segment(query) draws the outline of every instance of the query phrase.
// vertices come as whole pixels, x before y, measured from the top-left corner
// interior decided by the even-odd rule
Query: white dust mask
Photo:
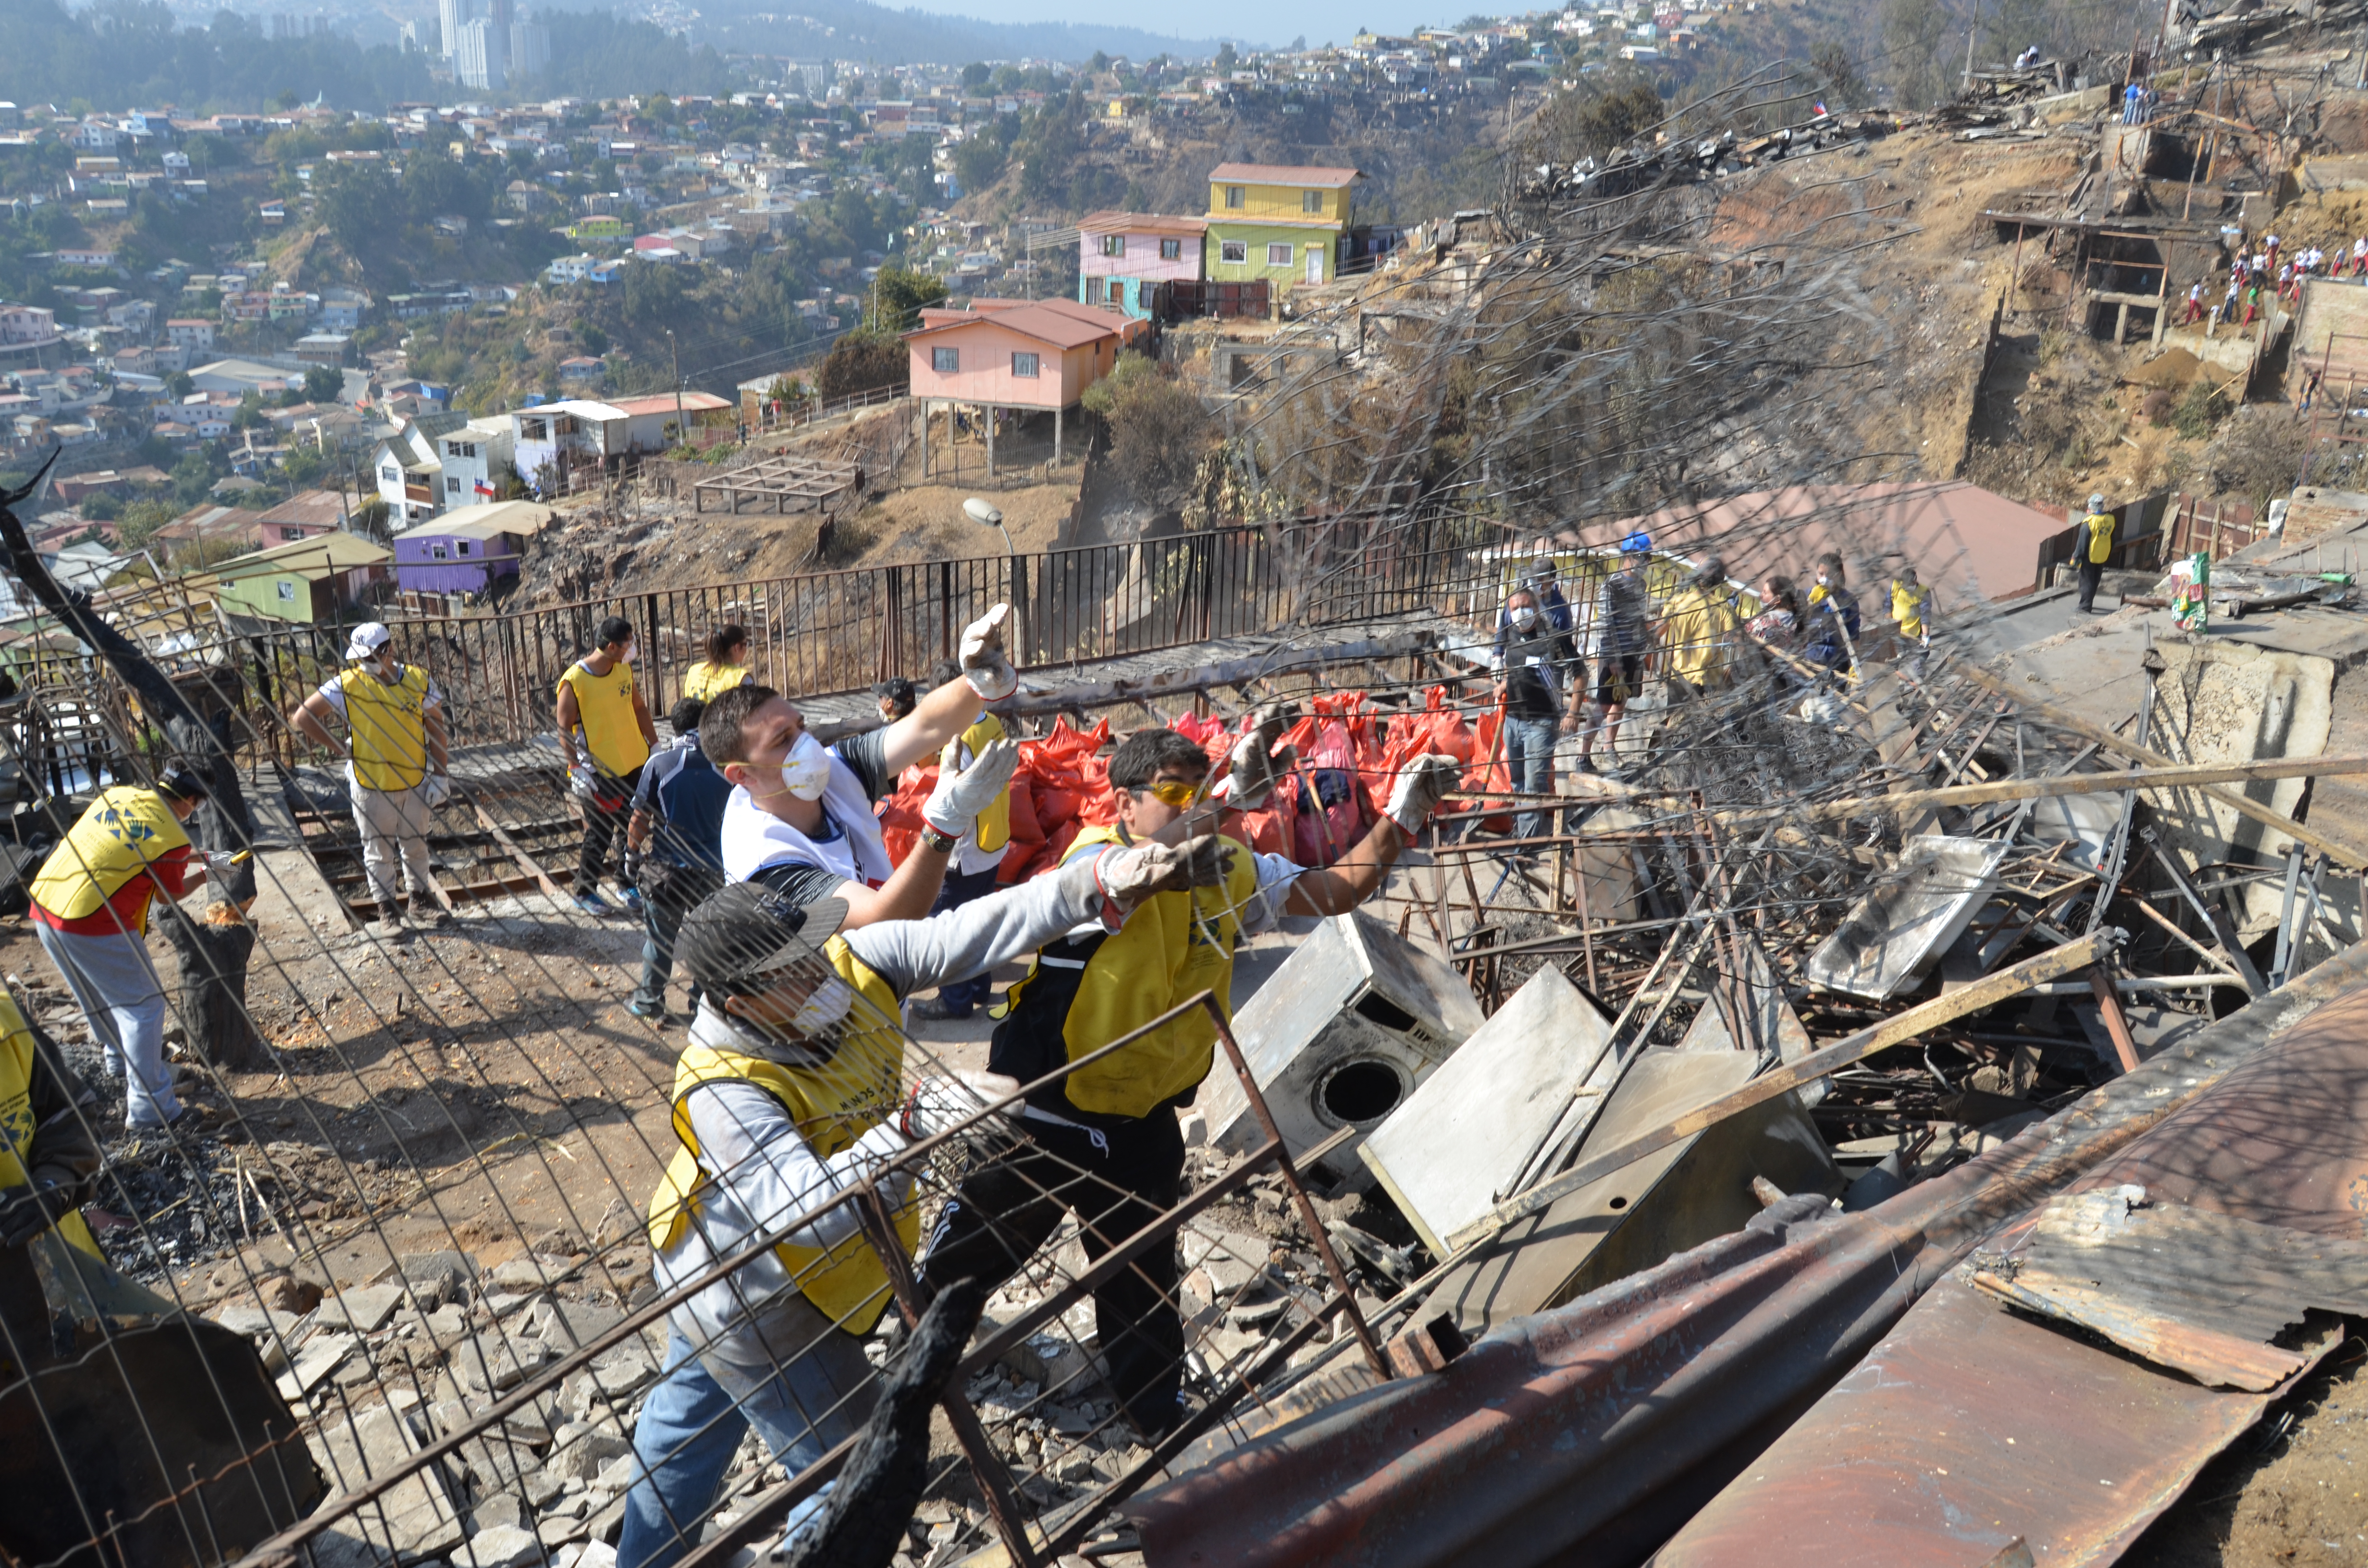
[[[830,777],[830,758],[826,751],[809,731],[800,734],[780,768],[782,788],[796,798],[806,801],[823,797]]]
[[[852,988],[844,979],[833,977],[811,994],[793,1017],[789,1027],[803,1035],[814,1036],[833,1028],[845,1018],[851,1010],[855,994]]]

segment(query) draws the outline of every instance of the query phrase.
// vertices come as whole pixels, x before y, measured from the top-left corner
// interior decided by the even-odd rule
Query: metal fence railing
[[[550,729],[554,686],[570,663],[591,650],[601,621],[620,614],[635,626],[644,699],[661,715],[680,694],[684,669],[702,657],[707,635],[726,623],[746,627],[756,680],[808,699],[853,693],[893,675],[924,679],[937,662],[955,657],[962,628],[998,601],[1013,605],[1012,648],[1022,665],[1055,665],[1422,611],[1469,612],[1474,595],[1496,596],[1491,570],[1473,550],[1427,543],[1417,528],[1372,542],[1373,530],[1334,523],[1191,532],[1133,543],[868,567],[608,597],[516,612],[403,617],[390,620],[400,657],[427,667],[443,692],[454,744],[515,743]],[[294,627],[222,637],[224,651],[258,703],[283,709],[339,667],[347,634],[338,627]],[[284,760],[291,739],[267,719],[253,733],[276,735]]]

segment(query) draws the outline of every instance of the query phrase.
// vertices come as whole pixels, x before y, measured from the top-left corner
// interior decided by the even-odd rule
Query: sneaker
[[[597,892],[575,894],[574,902],[579,911],[594,917],[604,917],[610,913],[610,907]]]
[[[660,1023],[669,1021],[669,1015],[663,1004],[649,1004],[637,997],[629,1001],[626,1006],[627,1011],[634,1016]]]
[[[622,892],[622,902],[626,909],[636,915],[643,913],[645,906],[643,897],[637,887],[627,885]]]
[[[967,1008],[956,1011],[941,1000],[935,997],[911,1000],[907,1005],[912,1017],[924,1020],[949,1021],[963,1020],[972,1016],[973,1009]]]
[[[1575,766],[1575,772],[1585,775],[1598,776],[1598,768],[1591,756],[1582,755]]]

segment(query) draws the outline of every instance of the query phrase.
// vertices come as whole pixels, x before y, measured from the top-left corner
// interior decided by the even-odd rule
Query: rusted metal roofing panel
[[[1832,1568],[1975,1561],[2019,1534],[2050,1568],[2112,1562],[2184,1488],[2202,1466],[2250,1424],[2277,1392],[2218,1391],[2096,1344],[2073,1329],[2021,1314],[1952,1279],[1926,1297],[1869,1357],[1656,1555],[1656,1568],[1736,1562]],[[2354,994],[2316,1015],[2077,1184],[2089,1192],[2132,1183],[2194,1208],[2349,1241],[2362,1236],[2363,1212],[2353,1195],[2368,1194],[2368,995]],[[2312,1334],[2294,1346],[2301,1368],[2314,1364],[2340,1335]],[[1992,1245],[2010,1254],[2028,1241],[2036,1213],[2009,1227]],[[2197,1285],[2199,1293],[2238,1290],[2229,1282]]]
[[[2290,1377],[2303,1366],[2301,1354],[2269,1344],[2310,1310],[2368,1315],[2368,1243],[2327,1237],[2150,1199],[2135,1185],[2060,1197],[2045,1206],[2022,1244],[2010,1254],[1975,1254],[1966,1269],[1969,1284],[2012,1305],[2086,1327],[2144,1357],[2210,1385],[2264,1391]]]
[[[1393,1383],[1265,1435],[1125,1505],[1151,1565],[1487,1563],[1496,1568],[1576,1559],[1606,1564],[1641,1559],[1745,1467],[1794,1418],[1861,1359],[1935,1281],[2000,1226],[2123,1152],[2316,1006],[2368,980],[2368,949],[2349,953],[2171,1049],[2001,1148],[1862,1213],[1840,1216],[1801,1196],[1775,1205],[1748,1227],[1558,1309],[1498,1328],[1440,1374]],[[1704,1560],[1759,1562],[1798,1528],[1789,1496],[1770,1488],[1750,1552]],[[1882,1561],[1981,1562],[2006,1544],[1981,1552],[1963,1540],[1920,1558],[1894,1554]],[[1852,1502],[1861,1521],[1888,1504],[1880,1489]],[[1981,1374],[2011,1394],[2024,1386],[2001,1366]],[[2355,1129],[2368,1128],[2368,1106],[2345,1105]],[[2231,1108],[2216,1098],[2211,1118],[2226,1122]],[[2143,1160],[2128,1159],[2115,1172],[2144,1171]]]

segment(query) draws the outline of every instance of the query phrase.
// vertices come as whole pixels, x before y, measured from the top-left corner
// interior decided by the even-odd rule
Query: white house
[[[603,462],[630,449],[630,416],[621,409],[589,400],[564,400],[517,410],[500,417],[507,419],[512,436],[511,461],[518,475],[530,484],[540,483],[539,476],[546,467],[561,471],[587,462]]]
[[[508,417],[501,415],[474,422],[457,413],[421,415],[400,421],[395,437],[381,441],[372,458],[376,492],[389,505],[392,526],[398,528],[454,508],[480,504],[494,497],[507,472],[512,437]]]

